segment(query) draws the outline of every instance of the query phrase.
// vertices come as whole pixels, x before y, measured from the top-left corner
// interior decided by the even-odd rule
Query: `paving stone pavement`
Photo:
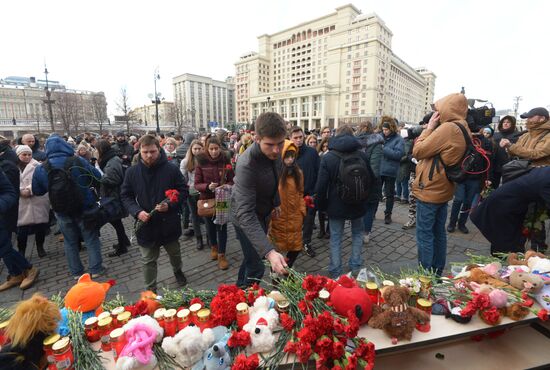
[[[381,202],[368,245],[364,247],[363,259],[366,266],[376,265],[385,272],[398,272],[401,268],[414,267],[417,263],[415,230],[402,230],[401,226],[407,221],[407,206],[396,203],[393,215],[393,223],[387,226],[383,222],[383,205]],[[40,269],[40,275],[36,284],[25,292],[16,287],[0,293],[0,306],[9,306],[16,302],[29,297],[36,292],[40,292],[48,296],[60,292],[64,295],[74,282],[68,270],[62,242],[58,242],[58,236],[52,233],[46,239],[45,248],[49,255],[41,259],[37,257],[33,238],[29,238],[29,244],[27,248],[27,258]],[[218,270],[216,261],[211,261],[208,247],[201,251],[195,249],[195,239],[182,237],[180,240],[185,273],[190,287],[197,289],[214,289],[221,283],[227,284],[235,283],[242,254],[232,226],[230,224],[226,257],[231,265],[227,271]],[[108,270],[106,276],[97,280],[115,279],[116,283],[109,292],[108,299],[119,293],[129,301],[136,300],[143,289],[143,281],[139,249],[134,241],[128,253],[120,257],[110,258],[106,256],[116,242],[116,235],[111,225],[105,225],[101,231],[103,261]],[[448,235],[448,261],[464,261],[466,251],[485,255],[489,253],[489,244],[469,221],[470,234],[464,235],[457,231]],[[298,271],[328,275],[329,240],[317,238],[317,231],[315,229],[312,244],[317,253],[316,258],[311,258],[304,254],[300,255],[294,266]],[[158,269],[158,287],[178,288],[166,253],[161,252]],[[351,233],[347,224],[342,251],[342,262],[345,270],[351,253]],[[133,221],[129,217],[123,221],[129,236],[132,229]],[[0,280],[5,281],[7,274],[4,264],[0,268]],[[87,267],[87,255],[85,250],[80,253],[83,265]]]

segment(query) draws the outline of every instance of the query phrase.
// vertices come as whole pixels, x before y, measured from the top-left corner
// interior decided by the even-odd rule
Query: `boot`
[[[190,228],[191,229],[186,229],[183,233],[183,235],[187,237],[191,237],[194,236],[194,229]]]
[[[213,245],[211,248],[211,260],[217,260],[218,258],[218,249],[217,245]]]
[[[26,248],[26,243],[24,244],[18,241],[17,245],[19,253],[23,256],[25,256]]]
[[[118,244],[119,245],[115,245],[115,251],[108,253],[108,257],[117,257],[122,255],[128,252],[128,249],[126,245],[122,245]]]
[[[385,213],[384,223],[387,224],[391,224],[392,222],[392,216],[391,218],[392,214],[390,213],[386,214]]]
[[[31,268],[25,271],[24,274],[24,278],[21,283],[20,285],[20,289],[24,290],[29,288],[33,285],[37,278],[39,274],[39,270],[35,267],[31,267]]]
[[[203,240],[202,235],[200,235],[196,237],[196,246],[197,250],[203,250],[204,248]]]
[[[227,259],[225,258],[225,254],[220,253],[219,255],[218,253],[218,268],[222,270],[227,270],[229,266]]]
[[[323,213],[319,213],[319,219],[320,229],[318,234],[318,238],[321,239],[323,239],[324,238],[326,233],[325,222],[325,216]]]
[[[12,288],[12,287],[20,285],[22,281],[23,281],[25,277],[24,274],[21,274],[17,276],[12,276],[8,275],[7,279],[8,280],[1,285],[0,286],[0,292]]]
[[[44,249],[43,245],[41,245],[37,244],[37,251],[38,255],[40,258],[45,257],[47,253],[46,252]]]

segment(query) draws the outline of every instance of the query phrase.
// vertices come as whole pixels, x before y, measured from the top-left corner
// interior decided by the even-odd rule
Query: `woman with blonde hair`
[[[180,164],[180,170],[182,173],[189,190],[189,195],[187,200],[191,215],[191,220],[194,234],[196,238],[196,248],[201,251],[204,247],[201,228],[200,219],[197,212],[197,204],[200,194],[195,188],[195,179],[196,157],[204,152],[204,146],[199,139],[194,139],[191,143],[185,157]]]
[[[163,148],[167,157],[168,161],[174,164],[179,165],[177,157],[176,149],[177,147],[177,143],[175,139],[171,137],[169,137],[165,139],[164,143]]]
[[[318,142],[317,136],[314,134],[309,134],[311,135],[307,136],[305,143],[309,146],[315,149],[317,148]]]

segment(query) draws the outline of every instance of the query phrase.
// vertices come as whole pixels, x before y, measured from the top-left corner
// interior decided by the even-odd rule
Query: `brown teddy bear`
[[[542,253],[540,253],[530,249],[525,254],[525,258],[522,260],[519,259],[517,253],[510,253],[507,258],[507,261],[509,265],[523,265],[527,266],[528,265],[528,261],[530,258],[535,256],[541,258],[548,258]]]
[[[401,339],[411,340],[413,332],[417,323],[425,323],[430,321],[430,315],[427,313],[415,307],[409,307],[407,304],[411,292],[406,287],[394,286],[385,287],[382,293],[383,298],[388,307],[387,309],[381,311],[377,309],[374,316],[369,320],[368,325],[373,328],[382,329],[394,340],[403,340]]]
[[[494,288],[511,288],[507,283],[492,276],[487,273],[480,268],[476,267],[470,270],[470,275],[467,280],[470,282],[475,282],[479,284],[486,284],[490,285]]]

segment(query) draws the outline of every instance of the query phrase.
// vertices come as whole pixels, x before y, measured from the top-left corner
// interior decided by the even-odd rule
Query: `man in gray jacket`
[[[262,279],[265,270],[262,261],[264,257],[270,261],[272,270],[279,274],[284,274],[287,265],[284,257],[274,249],[273,245],[267,237],[267,231],[272,212],[274,217],[278,216],[280,202],[278,192],[279,169],[282,167],[281,154],[286,134],[285,122],[279,114],[271,112],[265,112],[258,117],[255,124],[256,140],[254,144],[239,157],[236,167],[232,196],[231,213],[237,236],[240,242],[243,253],[243,259],[238,276],[237,285],[245,288]]]

